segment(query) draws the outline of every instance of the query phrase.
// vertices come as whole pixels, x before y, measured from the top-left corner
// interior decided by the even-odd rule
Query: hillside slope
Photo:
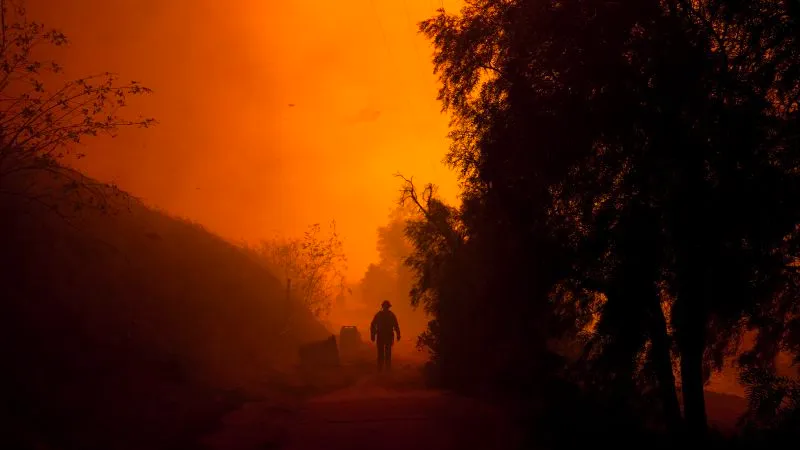
[[[12,395],[4,404],[4,425],[13,431],[16,449],[40,444],[39,448],[124,449],[182,448],[197,427],[204,427],[240,396],[263,393],[276,365],[290,361],[301,342],[326,336],[326,330],[307,313],[301,312],[299,325],[282,334],[285,317],[293,313],[280,283],[235,246],[189,222],[165,215],[106,187],[98,192],[112,205],[111,213],[89,208],[75,210],[72,202],[87,193],[65,193],[64,183],[78,174],[67,172],[61,177],[40,176],[24,196],[0,195],[0,296],[4,308],[0,316],[0,355],[3,359],[3,385]],[[31,179],[5,180],[0,192],[12,192]],[[46,207],[54,203],[60,208],[54,212]]]

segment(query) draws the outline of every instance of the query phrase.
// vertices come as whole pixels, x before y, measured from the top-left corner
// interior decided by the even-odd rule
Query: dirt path
[[[317,449],[336,450],[340,449],[405,450],[484,448],[511,448],[512,433],[508,424],[498,411],[480,402],[439,391],[427,390],[409,384],[401,373],[388,376],[367,375],[351,387],[313,398],[303,403],[251,403],[226,417],[220,430],[202,441],[209,448],[215,450],[258,450],[275,449],[296,450]]]

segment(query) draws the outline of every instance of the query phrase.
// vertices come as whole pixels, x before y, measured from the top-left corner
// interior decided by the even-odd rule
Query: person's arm
[[[397,340],[400,341],[401,337],[401,334],[398,321],[396,316],[393,312],[392,316],[393,324],[394,331],[395,331],[397,336]]]
[[[376,333],[377,320],[378,314],[375,314],[370,325],[370,337],[372,342],[374,342],[375,341]]]

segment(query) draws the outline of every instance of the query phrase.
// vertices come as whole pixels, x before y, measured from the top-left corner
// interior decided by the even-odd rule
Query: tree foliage
[[[346,267],[346,258],[344,254],[342,241],[336,230],[335,222],[331,222],[327,230],[323,230],[320,224],[312,224],[299,238],[278,238],[262,241],[257,251],[262,260],[273,273],[280,276],[285,280],[290,280],[292,297],[297,299],[317,317],[325,316],[330,310],[334,299],[345,291],[344,274]]]
[[[64,82],[62,66],[55,61],[38,58],[40,46],[55,48],[66,46],[69,41],[64,33],[27,18],[23,1],[1,0],[0,5],[0,180],[3,194],[26,197],[39,203],[47,203],[56,210],[63,195],[55,199],[33,194],[30,188],[31,180],[42,173],[56,172],[71,179],[65,189],[79,198],[75,208],[88,203],[104,208],[103,187],[78,174],[60,170],[67,155],[82,159],[84,153],[75,150],[84,138],[102,135],[114,136],[121,127],[148,127],[156,123],[150,118],[128,118],[118,114],[127,104],[129,97],[149,94],[151,90],[135,81],[122,82],[117,74],[109,73],[98,74]],[[24,178],[29,181],[21,184],[15,180]]]
[[[460,172],[465,188],[460,209],[439,207],[428,192],[405,196],[434,213],[409,229],[417,253],[409,262],[417,273],[418,298],[435,305],[438,339],[447,333],[444,321],[455,320],[449,328],[475,331],[469,317],[439,306],[450,301],[499,325],[480,334],[498,349],[510,348],[508,359],[494,368],[531,374],[552,338],[578,338],[595,388],[611,390],[620,401],[640,402],[644,393],[654,393],[664,421],[676,429],[684,419],[692,432],[703,433],[706,426],[703,384],[728,356],[739,353],[743,331],[758,331],[757,344],[742,362],[743,366],[769,368],[778,350],[797,350],[798,306],[796,291],[797,226],[800,221],[798,194],[800,59],[797,54],[800,11],[795,1],[628,1],[470,0],[457,15],[442,11],[419,26],[435,46],[434,65],[441,82],[439,98],[452,117],[448,163]],[[678,380],[683,394],[685,419],[678,405]],[[456,274],[441,275],[450,266]],[[442,349],[441,360],[451,357]]]
[[[777,375],[773,372],[766,369],[749,366],[741,372],[741,380],[747,389],[747,395],[750,406],[748,413],[741,419],[748,428],[764,428],[797,433],[800,428],[800,381]]]

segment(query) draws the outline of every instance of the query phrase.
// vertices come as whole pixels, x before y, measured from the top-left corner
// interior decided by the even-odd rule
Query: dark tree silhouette
[[[726,354],[736,353],[744,327],[740,326],[757,306],[777,298],[786,277],[792,275],[785,267],[795,253],[789,249],[800,212],[796,172],[797,144],[792,142],[797,132],[796,106],[786,106],[797,102],[797,91],[790,93],[777,85],[786,82],[787,73],[770,79],[763,72],[779,73],[781,69],[760,66],[776,48],[748,49],[740,36],[759,34],[749,28],[761,26],[739,16],[727,26],[722,12],[710,17],[713,4],[691,6],[680,1],[658,19],[666,28],[659,43],[651,39],[628,57],[641,59],[643,69],[629,81],[632,93],[634,86],[643,86],[638,107],[631,106],[627,112],[632,114],[614,134],[597,135],[594,151],[557,190],[562,212],[575,207],[567,216],[574,222],[576,215],[596,258],[609,255],[604,264],[618,269],[610,273],[609,300],[603,316],[619,315],[610,335],[622,336],[632,319],[654,325],[647,335],[653,362],[665,359],[656,353],[664,334],[659,303],[649,300],[649,312],[641,308],[643,299],[653,298],[659,285],[670,310],[679,360],[686,419],[691,431],[702,432],[706,426],[703,386],[711,369],[720,368]],[[628,268],[635,268],[633,280],[645,281],[649,294],[633,289]],[[666,364],[656,364],[664,368],[661,380],[666,386],[671,375]],[[625,298],[638,291],[637,306]],[[781,344],[772,340],[772,357]],[[643,345],[628,347],[631,352],[644,350]],[[753,320],[745,325],[759,327]]]
[[[471,288],[459,293],[463,304],[475,304],[486,319],[497,323],[492,344],[517,343],[507,366],[521,373],[542,355],[548,337],[559,337],[566,328],[575,333],[592,324],[583,356],[606,387],[631,400],[654,386],[665,422],[674,430],[682,425],[674,372],[679,373],[687,427],[694,436],[706,433],[703,386],[711,370],[720,368],[725,356],[739,352],[742,333],[749,328],[762,332],[748,364],[764,365],[782,348],[796,348],[798,300],[794,294],[797,225],[800,221],[798,188],[800,60],[797,56],[798,7],[796,2],[668,1],[661,2],[581,0],[573,2],[473,0],[456,16],[441,11],[420,26],[435,45],[434,62],[441,81],[440,100],[453,117],[449,163],[459,169],[466,188],[457,221],[461,244],[458,253],[430,244],[418,231],[415,241],[421,254],[415,266],[441,269],[443,257],[465,273],[437,283],[484,283],[485,289]],[[446,312],[439,308],[436,318],[442,337]],[[434,216],[427,215],[426,229],[440,231]],[[420,282],[430,283],[430,269],[417,271]],[[447,288],[438,286],[439,303]],[[449,357],[441,347],[440,359]]]
[[[63,164],[68,156],[80,159],[86,155],[74,149],[84,138],[105,135],[114,136],[121,127],[149,127],[156,122],[150,118],[129,119],[118,114],[130,96],[147,94],[152,91],[135,81],[121,83],[117,74],[105,73],[68,81],[62,80],[62,67],[56,61],[37,59],[37,46],[61,47],[69,43],[66,34],[28,19],[23,1],[0,0],[0,195],[21,197],[30,202],[42,205],[62,216],[71,210],[89,206],[105,209],[109,207],[107,186],[96,182],[76,172],[63,170]],[[53,179],[67,180],[63,187],[65,192],[53,193],[35,189],[37,178],[49,173]]]
[[[448,379],[454,372],[449,362],[440,360],[443,354],[456,361],[467,356],[458,350],[457,335],[449,325],[453,321],[459,326],[456,317],[461,316],[452,309],[459,306],[457,300],[463,293],[460,288],[464,285],[456,281],[462,272],[454,265],[458,261],[456,255],[463,246],[463,236],[460,232],[459,213],[435,197],[435,187],[428,183],[420,193],[412,180],[398,175],[404,183],[401,193],[400,202],[402,207],[408,206],[418,211],[418,219],[412,219],[407,222],[405,234],[413,244],[413,252],[406,258],[405,263],[415,275],[415,281],[409,293],[412,306],[421,307],[434,318],[428,325],[428,329],[418,338],[418,346],[427,348],[431,354],[439,372],[439,376]]]

